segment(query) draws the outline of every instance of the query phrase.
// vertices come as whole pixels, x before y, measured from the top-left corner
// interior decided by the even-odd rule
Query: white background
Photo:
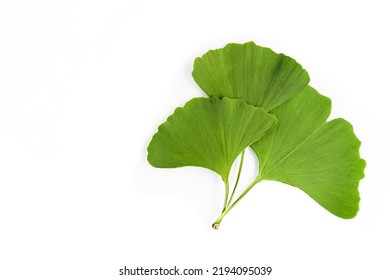
[[[388,267],[390,257],[389,122],[389,9],[384,1],[98,1],[27,1],[1,0],[0,5],[0,279],[150,279],[118,276],[120,267],[169,267],[174,266],[210,269],[214,266],[273,266],[273,273],[267,279],[390,279]],[[225,219],[217,232],[210,227],[219,213],[223,199],[224,186],[216,174],[200,168],[155,169],[146,162],[146,146],[157,128],[174,109],[194,97],[205,96],[191,77],[193,60],[208,50],[221,47],[230,42],[245,42],[251,40],[297,59],[309,71],[312,86],[333,100],[332,117],[343,117],[351,122],[362,143],[361,156],[367,160],[366,177],[360,184],[361,210],[355,219],[343,220],[330,214],[299,190],[283,184],[266,182],[256,186]],[[256,168],[254,159],[248,155],[244,175],[249,180]],[[220,277],[183,277],[174,279],[215,279]],[[235,276],[227,279],[247,279]]]

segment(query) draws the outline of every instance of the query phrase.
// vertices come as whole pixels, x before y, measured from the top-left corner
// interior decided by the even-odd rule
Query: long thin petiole
[[[229,200],[227,204],[227,207],[229,207],[233,199],[236,189],[238,185],[242,169],[243,165],[244,157],[245,153],[245,149],[244,149],[241,154],[241,156],[239,168],[238,173],[234,187],[231,195]]]
[[[225,183],[225,193],[224,204],[222,212],[223,213],[228,206],[228,202],[229,190],[229,182],[227,181],[223,182]]]
[[[231,203],[231,206],[227,209],[226,214],[248,193],[253,187],[255,185],[261,181],[255,180],[243,191],[243,192],[237,199],[232,205]]]
[[[253,187],[255,185],[259,182],[261,181],[259,180],[254,180],[232,204],[228,207],[224,209],[224,210],[212,226],[213,226],[214,229],[218,229],[221,222],[225,215],[234,208],[234,207]]]

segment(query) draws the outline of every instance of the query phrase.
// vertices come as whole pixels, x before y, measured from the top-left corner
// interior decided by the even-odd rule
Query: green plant
[[[360,200],[358,190],[359,181],[364,177],[365,162],[359,155],[360,142],[356,137],[350,124],[341,118],[327,122],[331,109],[330,99],[323,96],[310,86],[308,73],[292,58],[249,42],[245,44],[229,44],[224,48],[210,51],[195,60],[193,74],[194,79],[210,98],[195,98],[188,102],[183,108],[179,108],[161,125],[148,146],[148,162],[155,167],[169,168],[187,166],[205,167],[219,174],[225,184],[225,197],[221,214],[212,226],[217,230],[225,215],[258,183],[264,180],[273,180],[282,182],[301,189],[326,209],[335,215],[344,218],[352,218],[357,214]],[[234,200],[242,168],[245,151],[248,147],[253,149],[259,159],[259,171],[257,176],[249,186]],[[232,164],[241,153],[241,158],[236,181],[231,192],[228,180]]]

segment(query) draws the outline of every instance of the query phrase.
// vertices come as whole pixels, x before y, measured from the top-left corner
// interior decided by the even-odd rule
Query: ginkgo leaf
[[[247,147],[259,139],[269,129],[276,123],[275,117],[267,113],[262,109],[247,104],[243,101],[225,98],[221,100],[212,96],[212,98],[195,98],[186,103],[184,107],[179,108],[158,128],[158,132],[154,135],[148,147],[148,162],[155,167],[168,168],[187,166],[195,166],[204,167],[214,171],[220,175],[225,182],[227,182],[231,166],[238,155]]]
[[[194,66],[192,74],[194,79],[197,83],[207,95],[221,98],[226,97],[237,99],[242,99],[247,103],[251,105],[264,108],[267,112],[300,93],[309,84],[309,77],[307,72],[293,59],[283,54],[278,54],[270,49],[255,45],[252,41],[244,44],[238,44],[232,43],[227,45],[223,48],[209,51],[201,57],[195,59]]]
[[[358,189],[359,182],[364,176],[365,161],[359,155],[360,142],[355,135],[351,124],[343,119],[336,119],[326,122],[331,110],[331,101],[317,92],[312,87],[307,87],[302,93],[269,112],[277,116],[278,122],[272,130],[256,142],[252,146],[259,159],[260,165],[260,170],[256,181],[267,180],[276,180],[296,187],[301,189],[331,213],[343,218],[352,218],[358,213],[360,199]]]
[[[216,230],[223,219],[255,185],[263,180],[276,180],[301,189],[331,213],[343,218],[352,218],[358,213],[360,199],[358,189],[359,182],[364,176],[365,161],[359,155],[360,142],[355,135],[351,124],[342,119],[327,121],[331,108],[330,99],[324,97],[308,86],[309,78],[308,73],[293,59],[283,54],[278,54],[267,48],[261,47],[251,42],[243,44],[228,44],[224,48],[210,51],[194,61],[193,78],[210,98],[196,98],[190,101],[183,107],[178,109],[161,125],[148,146],[148,161],[152,166],[164,168],[172,168],[186,166],[197,166],[207,168],[219,174],[225,184],[225,197],[222,212],[213,225]],[[236,193],[244,160],[245,150],[249,146],[254,150],[259,160],[259,174],[236,198]],[[234,186],[231,191],[228,179],[232,164],[240,153],[241,157]]]

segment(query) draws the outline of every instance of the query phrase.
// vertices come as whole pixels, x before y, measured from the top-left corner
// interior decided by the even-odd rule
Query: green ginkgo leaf
[[[276,122],[276,118],[260,108],[248,105],[244,101],[225,98],[221,99],[214,98],[195,98],[186,103],[184,107],[177,108],[173,114],[168,118],[166,122],[159,126],[158,131],[153,137],[148,147],[148,160],[151,165],[162,168],[170,168],[188,166],[195,166],[207,168],[219,174],[225,183],[227,183],[230,170],[234,161],[243,150],[264,135]]]
[[[335,215],[344,218],[352,218],[358,213],[360,199],[358,189],[359,182],[364,176],[365,161],[360,158],[359,152],[360,142],[355,135],[351,124],[343,119],[336,119],[326,122],[331,110],[331,100],[321,95],[311,87],[307,87],[302,93],[271,111],[277,117],[278,122],[273,129],[252,146],[259,159],[260,169],[256,182],[263,180],[274,180],[286,183],[301,189],[326,209]]]
[[[294,59],[250,42],[243,44],[228,44],[224,48],[210,51],[195,60],[193,74],[194,79],[210,98],[196,98],[190,101],[183,107],[178,109],[161,125],[148,146],[148,161],[152,166],[164,168],[172,168],[186,166],[197,166],[207,168],[219,174],[225,184],[225,198],[222,212],[213,225],[217,230],[223,218],[255,185],[264,180],[273,180],[282,182],[301,189],[327,210],[341,218],[352,218],[358,213],[360,199],[358,189],[359,182],[364,176],[365,161],[359,155],[360,142],[355,135],[351,124],[341,118],[327,121],[331,110],[331,101],[310,87],[308,74]],[[245,150],[249,146],[254,150],[259,160],[259,173],[249,186],[236,198],[236,193],[244,160]],[[232,164],[240,153],[241,157],[234,187],[231,191],[228,180]]]
[[[201,57],[195,59],[192,75],[194,79],[207,95],[221,98],[226,97],[237,99],[242,99],[247,103],[251,105],[264,108],[267,112],[300,93],[309,84],[309,77],[307,72],[293,59],[283,54],[278,54],[270,49],[255,45],[252,41],[244,44],[238,44],[232,43],[227,45],[223,48],[209,51]]]

